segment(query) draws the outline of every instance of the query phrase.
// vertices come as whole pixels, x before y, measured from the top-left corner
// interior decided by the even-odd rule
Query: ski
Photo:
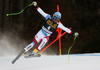
[[[39,54],[35,55],[31,54],[28,55],[23,57],[28,58],[37,57],[41,57],[41,55]]]
[[[22,50],[17,56],[11,63],[14,64],[21,56],[24,52],[24,50]]]

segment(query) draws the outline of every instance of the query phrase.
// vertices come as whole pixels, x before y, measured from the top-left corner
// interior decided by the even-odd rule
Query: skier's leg
[[[43,37],[45,38],[41,39],[41,43],[33,50],[33,54],[35,54],[42,49],[47,42],[48,42],[49,38],[50,37]]]
[[[23,49],[25,50],[24,54],[28,52],[32,47],[33,49],[33,45],[34,47],[37,43],[36,39],[35,38],[34,36],[33,42],[28,45]]]
[[[41,40],[44,36],[41,31],[41,29],[35,36],[32,43],[31,43],[23,49],[25,50],[24,55],[26,53],[38,43],[40,42],[40,38]]]

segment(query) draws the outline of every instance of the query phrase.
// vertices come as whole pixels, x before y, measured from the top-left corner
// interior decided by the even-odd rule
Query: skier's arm
[[[38,7],[36,8],[39,13],[44,17],[46,18],[48,14],[43,11],[40,7]]]
[[[61,23],[59,23],[58,28],[60,28],[70,34],[72,34],[72,31],[66,27]]]
[[[77,37],[79,34],[77,32],[73,32],[62,24],[63,23],[59,23],[58,28],[60,28],[67,32],[67,33],[72,34],[72,35]]]
[[[37,2],[33,1],[35,2],[32,2],[32,3],[36,8],[39,13],[44,17],[47,19],[49,16],[50,18],[50,15],[46,13],[39,7],[38,8]]]

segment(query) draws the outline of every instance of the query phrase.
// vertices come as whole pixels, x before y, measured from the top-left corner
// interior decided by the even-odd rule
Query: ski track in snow
[[[15,64],[11,64],[12,60],[18,55],[14,56],[4,57],[0,57],[0,70],[100,70],[100,54],[94,53],[96,54],[74,54],[70,55],[70,63],[68,63],[68,55],[52,55],[46,56],[48,55],[43,55],[40,57],[29,58],[25,59],[22,55],[21,58],[18,58],[20,59],[16,61]]]

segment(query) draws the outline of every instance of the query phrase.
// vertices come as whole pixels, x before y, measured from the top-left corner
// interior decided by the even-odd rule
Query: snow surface
[[[70,55],[70,63],[68,63],[68,55],[52,55],[46,56],[48,55],[43,55],[40,57],[29,58],[25,59],[23,56],[16,61],[15,64],[11,64],[12,60],[17,56],[2,57],[0,57],[0,70],[100,70],[100,54],[94,53],[96,54],[76,54]]]

